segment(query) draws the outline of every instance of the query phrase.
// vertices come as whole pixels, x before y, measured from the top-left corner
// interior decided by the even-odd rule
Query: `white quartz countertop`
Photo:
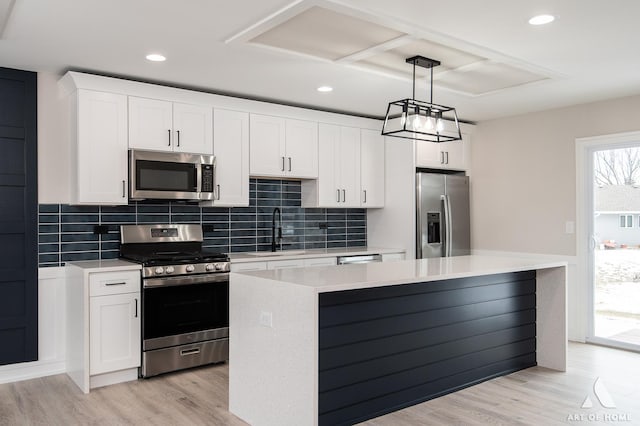
[[[391,248],[369,247],[351,247],[349,248],[338,248],[282,251],[274,253],[268,252],[230,253],[229,256],[232,263],[238,263],[281,260],[285,260],[311,258],[347,256],[379,254],[400,253],[404,253],[405,249]]]
[[[551,268],[567,266],[567,262],[561,261],[550,261],[544,258],[532,257],[501,257],[472,255],[466,256],[374,263],[319,267],[267,270],[240,273],[247,275],[283,282],[315,289],[317,293],[401,284],[443,280],[475,276]],[[233,272],[230,280],[233,285]]]
[[[87,272],[103,272],[116,271],[137,270],[141,270],[141,265],[139,264],[119,259],[109,259],[107,260],[100,260],[80,261],[66,262],[66,265],[74,266],[84,270]]]

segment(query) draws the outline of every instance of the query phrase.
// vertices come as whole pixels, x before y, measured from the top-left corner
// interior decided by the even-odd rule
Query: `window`
[[[620,215],[619,218],[619,224],[621,228],[632,228],[633,226],[633,215]]]

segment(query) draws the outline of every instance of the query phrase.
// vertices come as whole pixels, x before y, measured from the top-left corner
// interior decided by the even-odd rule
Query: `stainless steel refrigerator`
[[[416,258],[445,257],[466,255],[470,254],[470,226],[469,203],[469,178],[463,175],[455,174],[445,174],[416,172],[416,197],[417,218]]]

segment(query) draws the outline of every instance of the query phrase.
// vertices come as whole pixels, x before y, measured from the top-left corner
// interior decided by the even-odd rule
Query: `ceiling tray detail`
[[[441,66],[434,70],[434,84],[440,88],[472,97],[479,96],[561,76],[554,73],[488,49],[458,40],[452,40],[442,35],[385,17],[348,7],[329,0],[298,0],[227,39],[225,43],[243,43],[352,67],[398,79],[412,80],[412,69],[405,64],[405,58],[416,55],[439,58]],[[424,74],[425,70],[420,69],[419,73]]]

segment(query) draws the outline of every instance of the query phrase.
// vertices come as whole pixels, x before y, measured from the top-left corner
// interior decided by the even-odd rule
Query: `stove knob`
[[[219,271],[223,269],[223,264],[218,263],[216,264],[215,265],[215,269]]]
[[[210,271],[214,270],[214,265],[212,264],[207,264],[205,267],[206,271]]]
[[[193,272],[195,268],[193,265],[187,265],[186,268],[186,272]]]
[[[167,266],[165,272],[168,274],[170,274],[174,272],[174,267],[172,266]]]
[[[155,274],[162,274],[164,273],[164,269],[161,267],[157,267],[155,270]]]

